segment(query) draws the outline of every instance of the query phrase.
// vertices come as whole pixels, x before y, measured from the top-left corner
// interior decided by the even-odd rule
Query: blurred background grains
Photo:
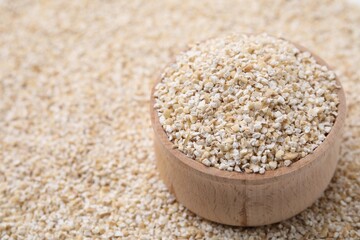
[[[179,238],[202,239],[230,239],[237,238],[260,239],[273,238],[300,239],[323,238],[360,239],[360,9],[354,2],[338,1],[156,1],[17,1],[0,0],[0,239],[106,239],[110,238],[149,239],[174,239]],[[321,198],[312,207],[284,222],[257,228],[239,228],[215,224],[196,216],[177,203],[158,177],[152,145],[152,132],[149,116],[150,89],[159,73],[174,55],[191,43],[235,32],[260,32],[264,31],[300,43],[323,58],[335,68],[347,95],[348,115],[339,164],[332,182]]]

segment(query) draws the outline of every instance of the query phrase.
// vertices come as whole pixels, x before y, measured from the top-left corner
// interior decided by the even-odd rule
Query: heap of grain
[[[337,114],[338,97],[336,93],[337,84],[334,72],[316,62],[309,52],[303,52],[291,43],[265,34],[259,35],[233,35],[200,43],[178,56],[175,63],[167,67],[155,91],[155,106],[162,126],[174,146],[189,157],[210,166],[225,170],[232,171],[263,174],[267,170],[289,165],[311,153],[323,142],[334,124]]]

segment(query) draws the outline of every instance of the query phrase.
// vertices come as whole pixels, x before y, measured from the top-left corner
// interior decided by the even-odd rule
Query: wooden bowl
[[[176,199],[191,211],[204,218],[219,223],[237,226],[256,226],[274,223],[287,219],[301,212],[314,203],[321,195],[329,183],[334,173],[339,157],[339,150],[346,113],[345,93],[342,88],[337,91],[340,103],[338,107],[338,115],[333,127],[322,144],[316,148],[314,152],[286,167],[267,171],[263,175],[232,172],[218,169],[214,167],[207,167],[201,163],[192,159],[173,147],[159,121],[157,112],[154,108],[154,88],[151,95],[151,116],[154,133],[155,150],[158,168],[161,177],[170,191],[175,195]],[[330,68],[322,59],[313,54],[317,62]],[[295,44],[302,51],[309,51],[302,46]]]

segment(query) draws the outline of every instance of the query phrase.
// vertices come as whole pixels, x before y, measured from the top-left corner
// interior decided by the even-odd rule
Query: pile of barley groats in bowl
[[[208,166],[230,171],[264,174],[268,170],[273,170],[283,166],[287,166],[313,152],[324,140],[331,130],[336,118],[339,101],[336,90],[341,87],[337,84],[335,73],[317,62],[309,52],[302,52],[293,44],[285,40],[276,38],[266,34],[248,35],[234,34],[227,37],[212,39],[194,46],[176,58],[176,62],[167,67],[160,81],[155,88],[155,106],[160,122],[173,145],[189,157]]]

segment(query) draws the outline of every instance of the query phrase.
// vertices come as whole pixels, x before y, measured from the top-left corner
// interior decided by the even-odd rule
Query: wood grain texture
[[[154,131],[154,140],[157,165],[161,177],[171,192],[176,196],[177,200],[193,212],[206,219],[224,224],[239,226],[256,226],[269,224],[281,221],[296,215],[314,203],[321,195],[329,183],[334,173],[339,157],[340,142],[346,115],[346,105],[344,92],[342,88],[337,91],[339,97],[338,116],[331,131],[322,144],[311,154],[287,167],[283,167],[275,170],[266,171],[264,175],[232,172],[222,170],[212,167],[207,167],[201,163],[191,159],[173,147],[159,121],[158,116],[153,107],[155,99],[153,95],[154,89],[151,95],[150,108],[152,124]],[[328,66],[324,60],[313,54],[318,63]],[[294,43],[302,51],[309,51],[305,48]]]

